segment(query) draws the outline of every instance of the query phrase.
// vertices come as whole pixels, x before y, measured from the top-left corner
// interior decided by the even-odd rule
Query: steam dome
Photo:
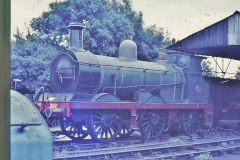
[[[128,60],[132,61],[137,60],[137,46],[135,42],[131,40],[125,40],[120,44],[119,51],[119,59],[124,60]]]

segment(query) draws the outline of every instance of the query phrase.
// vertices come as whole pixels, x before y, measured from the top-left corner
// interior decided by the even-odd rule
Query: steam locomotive
[[[50,77],[52,93],[46,92],[43,87],[36,95],[34,103],[38,105],[45,113],[45,117],[50,118],[55,117],[59,118],[63,133],[72,139],[77,140],[81,140],[85,138],[89,135],[94,139],[100,142],[108,142],[113,140],[117,137],[126,137],[132,134],[133,130],[139,130],[143,137],[154,138],[159,137],[165,130],[169,130],[175,128],[189,135],[195,134],[202,125],[211,125],[212,105],[208,103],[208,97],[209,89],[208,82],[201,76],[201,57],[193,56],[184,53],[169,51],[160,55],[151,62],[141,61],[137,59],[137,46],[133,40],[124,40],[119,47],[119,57],[115,58],[100,55],[96,55],[83,49],[83,31],[85,27],[80,23],[70,23],[68,27],[70,32],[70,46],[68,50],[60,52],[51,65]]]

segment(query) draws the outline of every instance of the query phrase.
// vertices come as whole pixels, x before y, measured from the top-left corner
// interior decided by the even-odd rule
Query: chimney
[[[68,27],[70,36],[70,48],[72,48],[73,50],[73,48],[81,51],[84,50],[83,47],[83,29],[87,27],[83,25],[85,24],[75,22],[71,22],[73,23],[70,23]]]

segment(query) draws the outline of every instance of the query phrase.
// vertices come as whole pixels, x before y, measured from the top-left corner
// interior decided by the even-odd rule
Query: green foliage
[[[154,25],[144,29],[143,15],[142,12],[137,13],[132,8],[132,4],[131,0],[68,0],[63,2],[54,2],[49,5],[49,11],[43,13],[40,17],[32,19],[27,35],[25,36],[18,30],[17,30],[14,41],[11,48],[12,53],[11,58],[12,59],[11,74],[12,78],[18,78],[22,80],[20,87],[21,90],[25,89],[25,92],[31,92],[43,85],[49,85],[49,75],[50,63],[52,62],[58,51],[64,49],[69,46],[68,42],[69,40],[67,26],[72,22],[84,22],[87,27],[84,32],[84,48],[96,54],[118,57],[118,49],[122,41],[126,39],[133,39],[136,43],[138,47],[138,58],[142,60],[148,60],[150,61],[157,56],[160,51],[159,49],[168,45],[175,40],[170,40],[169,35],[163,28],[159,28]],[[33,29],[33,33],[29,31]]]
[[[201,63],[202,69],[202,75],[205,76],[210,77],[214,77],[217,75],[215,74],[214,73],[213,68],[211,66],[211,62],[209,60],[205,59],[204,60],[203,59]]]
[[[236,79],[239,80],[240,80],[240,67],[238,67],[238,70],[236,72]]]
[[[45,13],[40,17],[32,20],[31,25],[34,31],[41,34],[41,36],[47,43],[52,45],[58,48],[62,46],[62,42],[67,40],[67,33],[68,35],[67,27],[70,22],[82,22],[83,20],[88,23],[87,27],[84,34],[84,47],[85,49],[97,54],[102,54],[110,56],[117,56],[118,47],[123,39],[128,39],[132,36],[134,36],[134,31],[133,26],[129,20],[125,16],[120,14],[111,8],[110,3],[106,0],[70,0],[63,2],[55,2],[50,4],[50,11]]]
[[[125,39],[129,39],[132,37],[138,47],[138,55],[141,60],[150,60],[158,55],[159,51],[159,48],[169,45],[171,41],[168,35],[162,28],[158,28],[154,25],[146,29],[143,28],[143,17],[142,12],[136,13],[132,8],[132,4],[131,0],[114,0],[110,1],[106,0],[69,0],[62,2],[55,2],[50,4],[50,11],[43,13],[41,17],[35,18],[31,21],[31,26],[35,32],[39,34],[44,41],[58,48],[58,49],[64,47],[63,41],[64,42],[68,41],[67,36],[68,33],[67,26],[70,22],[80,22],[84,21],[88,24],[84,34],[84,48],[96,54],[103,54],[109,56],[118,56],[118,48],[121,42]]]
[[[18,34],[19,35],[15,35],[16,41],[12,42],[11,47],[11,79],[20,79],[21,81],[18,85],[18,90],[19,90],[23,93],[33,93],[37,87],[38,88],[39,88],[44,85],[48,85],[49,83],[49,77],[50,71],[49,73],[50,66],[49,66],[54,57],[56,56],[57,52],[56,48],[52,47],[47,44],[40,43],[25,39],[23,36],[19,36],[20,31]]]
[[[135,12],[132,8],[132,4],[131,0],[123,0],[121,1],[113,0],[112,3],[113,8],[117,11],[121,13],[122,15],[126,15],[127,17],[133,25],[134,27],[135,35],[133,39],[136,43],[138,47],[138,59],[151,61],[153,58],[157,57],[159,52],[160,52],[160,48],[163,48],[169,45],[173,42],[175,41],[175,39],[171,40],[169,37],[169,33],[165,31],[164,30],[163,28],[159,28],[155,25],[153,25],[149,27],[144,29],[143,25],[144,25],[143,19],[143,15],[141,11],[139,13]]]

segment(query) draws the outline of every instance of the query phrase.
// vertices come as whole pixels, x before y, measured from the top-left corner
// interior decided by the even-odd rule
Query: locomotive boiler
[[[53,93],[40,92],[37,97],[39,105],[47,111],[51,110],[49,117],[53,116],[60,110],[61,114],[60,118],[61,128],[66,135],[73,139],[81,140],[89,134],[93,138],[101,142],[107,142],[112,140],[118,136],[127,136],[131,134],[133,129],[139,129],[143,136],[152,138],[157,137],[165,130],[169,128],[172,124],[177,125],[179,129],[188,134],[194,134],[203,123],[210,124],[211,114],[211,106],[208,102],[208,84],[201,76],[201,68],[200,66],[201,58],[173,52],[169,51],[165,56],[155,58],[152,62],[141,61],[137,59],[137,46],[133,40],[126,40],[122,42],[119,48],[119,54],[118,58],[96,55],[83,49],[83,32],[84,26],[78,23],[71,23],[68,27],[70,31],[70,49],[60,52],[51,65],[50,78]]]
[[[71,44],[71,50],[60,53],[51,65],[51,83],[54,91],[62,93],[74,93],[72,100],[89,100],[95,95],[99,93],[110,93],[123,100],[137,101],[138,99],[136,94],[138,90],[146,90],[150,92],[157,92],[151,95],[154,97],[156,93],[162,102],[179,102],[183,100],[183,88],[185,79],[184,74],[182,69],[176,65],[170,64],[163,60],[160,60],[154,63],[137,60],[137,47],[134,41],[126,40],[121,43],[119,50],[119,56],[118,58],[96,55],[88,51],[83,50],[83,48],[73,44],[81,44],[80,42]],[[80,26],[70,25],[71,34],[75,30],[79,33],[74,33],[78,35],[83,28]],[[76,39],[70,41],[76,41],[80,38],[72,36],[70,37]]]

